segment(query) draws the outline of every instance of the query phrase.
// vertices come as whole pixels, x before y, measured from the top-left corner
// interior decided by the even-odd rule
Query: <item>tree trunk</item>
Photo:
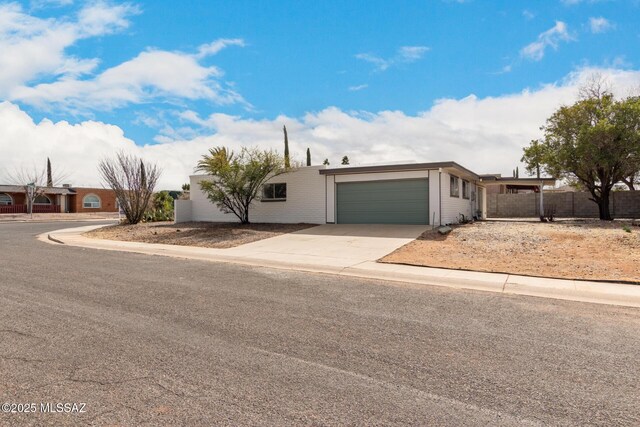
[[[609,207],[610,191],[609,189],[603,189],[599,199],[598,198],[599,214],[600,220],[605,220],[610,221],[614,219],[611,216]]]

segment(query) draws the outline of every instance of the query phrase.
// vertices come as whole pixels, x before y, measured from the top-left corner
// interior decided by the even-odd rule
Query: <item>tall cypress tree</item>
[[[145,189],[147,186],[146,172],[144,163],[141,159],[140,164],[140,180],[142,189]]]
[[[53,181],[52,174],[51,163],[49,158],[47,158],[47,187],[53,187]]]
[[[288,137],[287,133],[286,126],[283,126],[284,136],[284,146],[285,144],[284,153],[284,164],[285,168],[290,168],[289,146],[288,141]]]
[[[307,166],[311,166],[311,157],[310,150],[311,149],[307,148],[306,157],[306,164]]]

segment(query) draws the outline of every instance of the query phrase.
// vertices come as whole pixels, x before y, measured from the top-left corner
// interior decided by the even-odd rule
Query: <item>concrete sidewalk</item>
[[[340,275],[382,280],[420,286],[425,285],[438,286],[560,299],[585,302],[635,307],[640,307],[640,286],[626,284],[541,278],[506,274],[478,272],[378,263],[373,259],[355,259],[332,254],[324,256],[289,253],[279,255],[265,249],[271,241],[282,236],[228,249],[217,249],[146,243],[114,241],[88,238],[81,235],[85,232],[105,225],[95,225],[54,231],[37,237],[44,242],[96,249],[121,251],[215,262],[225,262],[264,267]]]

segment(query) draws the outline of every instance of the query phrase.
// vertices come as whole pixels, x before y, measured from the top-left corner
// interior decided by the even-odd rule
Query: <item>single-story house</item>
[[[436,225],[455,223],[463,219],[486,218],[486,187],[482,182],[479,175],[452,161],[445,162],[398,164],[330,168],[326,166],[313,166],[296,168],[287,173],[273,177],[263,187],[261,199],[253,202],[249,213],[251,222],[331,224],[413,224]],[[223,222],[234,222],[238,219],[232,214],[221,212],[200,189],[199,182],[212,178],[205,175],[192,175],[190,179],[191,191],[189,200],[176,200],[176,222],[200,221]]]
[[[115,193],[112,189],[73,187],[66,185],[61,187],[43,187],[34,201],[33,208],[33,213],[43,213],[118,212]],[[0,214],[7,213],[28,213],[28,208],[26,190],[24,186],[14,185],[0,185]]]

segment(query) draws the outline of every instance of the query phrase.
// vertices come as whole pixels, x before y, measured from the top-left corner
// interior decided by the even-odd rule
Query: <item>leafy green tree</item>
[[[349,160],[348,156],[345,155],[342,159],[341,164],[344,165],[349,165]]]
[[[249,212],[252,201],[261,197],[262,187],[268,179],[286,172],[286,167],[281,156],[276,151],[243,148],[238,155],[222,147],[217,147],[209,150],[209,154],[203,156],[197,165],[196,170],[208,174],[212,178],[200,181],[200,187],[212,203],[216,204],[221,211],[234,214],[244,224],[249,223]]]
[[[554,176],[577,180],[589,191],[592,201],[598,204],[600,220],[612,220],[609,206],[610,194],[614,185],[640,169],[640,97],[631,97],[617,101],[611,93],[597,91],[570,106],[563,106],[550,117],[542,128],[545,137],[541,140],[532,142],[530,146],[524,149],[523,161],[527,164],[527,170],[531,171],[539,167]]]
[[[311,166],[311,157],[310,150],[311,149],[307,148],[306,155],[306,166]]]
[[[181,188],[182,188],[183,191],[190,191],[190,183],[186,183],[184,184],[183,184]]]

